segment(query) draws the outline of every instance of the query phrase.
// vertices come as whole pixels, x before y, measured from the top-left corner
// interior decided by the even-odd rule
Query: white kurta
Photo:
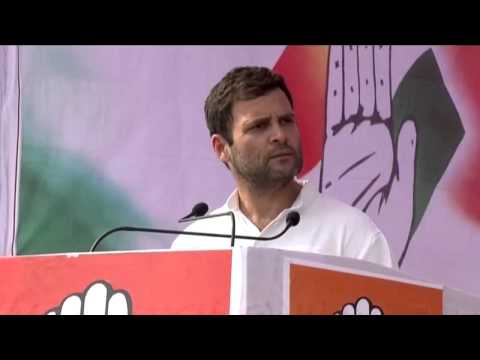
[[[300,214],[300,221],[298,225],[289,229],[284,235],[277,239],[269,241],[262,241],[235,239],[235,246],[244,246],[265,247],[322,254],[327,255],[348,257],[372,262],[392,268],[391,254],[387,241],[382,233],[366,214],[359,210],[346,204],[322,194],[311,184],[304,182],[301,192],[290,208],[284,210],[269,224],[261,231],[243,214],[238,205],[238,194],[236,190],[231,194],[223,206],[215,210],[211,214],[220,213],[230,211],[234,212],[236,221],[236,235],[256,236],[267,237],[275,235],[283,230],[286,224],[286,217],[289,211],[294,210]],[[179,235],[173,243],[171,248],[176,250],[185,249],[193,250],[210,249],[225,249],[230,248],[230,238],[203,237],[186,235]],[[231,234],[232,226],[230,216],[199,220],[187,227],[184,231]]]

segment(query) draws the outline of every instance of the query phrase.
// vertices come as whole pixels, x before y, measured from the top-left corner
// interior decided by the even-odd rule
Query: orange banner
[[[390,279],[338,271],[295,264],[290,264],[290,287],[289,300],[291,314],[383,314],[442,314],[442,289]]]
[[[82,303],[81,310],[85,310],[82,301],[87,301],[85,292],[95,284],[106,289],[107,297],[116,293],[129,301],[129,314],[229,314],[231,265],[231,250],[221,251],[138,252],[124,253],[86,254],[75,256],[62,255],[0,258],[0,270],[2,277],[0,284],[0,314],[43,314],[52,309],[59,313],[65,299],[70,298],[71,304]]]

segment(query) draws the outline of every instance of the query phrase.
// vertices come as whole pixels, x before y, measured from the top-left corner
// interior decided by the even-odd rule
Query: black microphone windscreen
[[[287,224],[291,224],[291,226],[297,226],[300,220],[300,216],[298,212],[296,211],[292,211],[290,212],[289,212],[286,218],[286,220]]]
[[[200,202],[193,207],[192,211],[192,215],[196,217],[203,216],[208,212],[208,206],[206,203],[202,202]]]

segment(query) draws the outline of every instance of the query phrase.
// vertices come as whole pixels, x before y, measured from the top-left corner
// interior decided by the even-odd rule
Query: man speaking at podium
[[[212,89],[205,103],[205,114],[213,149],[219,159],[230,171],[236,183],[237,187],[222,206],[211,214],[233,211],[235,218],[237,235],[267,237],[277,234],[284,228],[287,214],[291,211],[297,211],[300,216],[300,223],[275,240],[265,241],[237,239],[236,244],[240,246],[268,247],[281,249],[355,258],[391,267],[392,263],[390,250],[383,234],[366,214],[355,208],[320,193],[314,185],[296,178],[303,165],[300,134],[294,111],[293,99],[283,77],[264,67],[240,67],[232,70]],[[172,249],[221,249],[230,247],[230,239],[224,238],[179,235],[172,245]],[[231,232],[231,217],[225,216],[195,221],[185,231],[227,234]]]

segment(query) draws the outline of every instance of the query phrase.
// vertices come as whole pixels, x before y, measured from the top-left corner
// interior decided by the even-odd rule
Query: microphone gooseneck
[[[199,220],[223,216],[230,216],[232,220],[232,232],[230,235],[224,234],[197,232],[184,231],[165,229],[160,229],[139,227],[125,226],[114,228],[104,233],[98,238],[95,241],[89,250],[90,252],[94,252],[102,240],[113,233],[122,231],[131,232],[143,232],[158,233],[197,236],[212,237],[227,238],[231,238],[231,246],[233,247],[235,243],[235,239],[255,240],[262,241],[270,241],[276,239],[285,234],[288,229],[297,225],[300,220],[300,216],[298,212],[294,211],[289,212],[286,217],[286,226],[281,232],[276,235],[268,237],[259,237],[239,235],[235,235],[235,217],[233,211],[223,213],[208,215],[198,216],[194,218],[183,218],[178,221],[183,222]],[[200,210],[204,210],[209,207],[203,203],[204,205],[199,206]]]

